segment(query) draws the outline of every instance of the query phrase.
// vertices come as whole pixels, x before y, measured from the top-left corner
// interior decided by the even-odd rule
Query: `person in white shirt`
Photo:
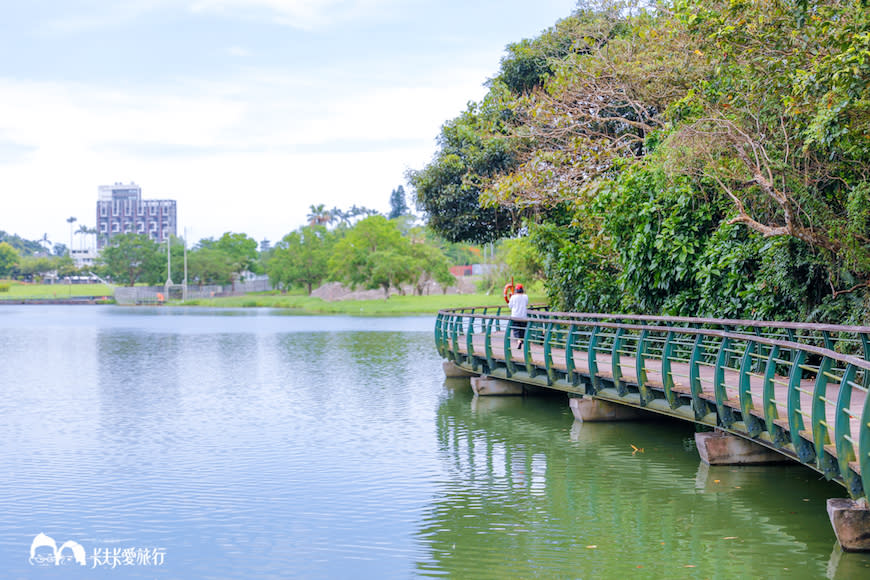
[[[524,293],[524,289],[522,284],[517,284],[515,290],[509,301],[509,305],[511,312],[512,324],[514,331],[514,336],[518,338],[518,348],[522,349],[525,336],[527,323],[524,319],[526,318],[527,314],[529,300],[528,295]]]

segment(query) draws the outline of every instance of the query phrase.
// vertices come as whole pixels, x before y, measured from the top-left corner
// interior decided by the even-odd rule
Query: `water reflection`
[[[167,565],[153,574],[113,570],[111,577],[224,578],[345,577],[409,578],[414,576],[497,577],[609,577],[643,568],[641,576],[733,577],[738,576],[847,577],[870,563],[866,556],[834,553],[823,500],[839,493],[800,468],[705,469],[685,443],[693,435],[684,424],[576,424],[563,398],[473,398],[467,378],[445,381],[432,341],[431,320],[322,318],[277,315],[264,311],[7,307],[0,311],[0,417],[0,511],[0,566],[4,577],[36,577],[27,561],[32,540],[41,531],[60,542],[74,540],[87,547],[122,544],[165,548]]]
[[[799,466],[709,467],[699,461],[696,451],[684,443],[694,435],[691,427],[677,422],[619,423],[574,423],[566,404],[558,405],[553,401],[518,397],[474,398],[457,384],[451,384],[439,409],[437,433],[440,453],[451,474],[422,526],[420,536],[430,547],[430,560],[419,564],[420,571],[433,574],[444,569],[457,576],[496,577],[564,576],[611,577],[643,570],[645,575],[664,576],[685,575],[691,567],[702,577],[822,577],[833,566],[830,547],[833,536],[824,510],[824,499],[843,492],[836,486],[815,480],[814,475]],[[870,560],[862,555],[849,566],[866,567]]]

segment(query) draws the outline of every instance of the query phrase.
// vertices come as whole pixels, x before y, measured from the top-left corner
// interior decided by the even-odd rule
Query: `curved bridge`
[[[435,322],[435,340],[440,355],[472,373],[564,391],[667,415],[706,425],[763,445],[805,465],[844,486],[859,506],[866,505],[870,478],[870,327],[715,319],[550,312],[540,308],[529,312],[524,347],[518,348],[506,306],[440,310]]]

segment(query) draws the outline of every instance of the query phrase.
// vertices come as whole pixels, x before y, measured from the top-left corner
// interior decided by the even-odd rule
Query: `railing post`
[[[870,361],[870,335],[865,333],[861,333],[860,335],[862,343],[864,358],[864,360]],[[868,390],[870,390],[870,371],[865,370],[863,380],[863,387]],[[867,427],[870,429],[870,426]]]
[[[490,372],[495,368],[495,360],[493,356],[492,345],[492,330],[493,322],[498,320],[496,319],[490,318],[485,321],[485,356],[487,361],[487,365]]]
[[[858,497],[862,494],[862,481],[850,467],[849,463],[857,458],[851,434],[851,417],[850,410],[852,387],[849,383],[853,382],[856,368],[852,364],[848,364],[841,379],[837,404],[835,428],[835,443],[840,473],[851,496]],[[861,454],[866,454],[868,450],[864,449]],[[861,427],[866,430],[866,423]],[[866,398],[865,400],[865,412],[866,410]]]
[[[506,367],[506,377],[510,377],[516,373],[516,366],[512,359],[511,340],[512,325],[513,321],[509,319],[508,320],[505,326],[505,331],[503,344]]]
[[[730,428],[734,422],[734,418],[732,410],[726,403],[728,399],[727,391],[725,385],[724,371],[729,357],[729,350],[732,341],[727,337],[723,337],[717,355],[714,373],[713,387],[720,424],[726,428]]]
[[[442,323],[444,319],[444,315],[440,311],[436,317],[434,333],[435,337],[436,348],[439,354],[443,358],[447,358],[444,346],[442,342]]]
[[[551,342],[554,324],[550,321],[546,327],[546,331],[544,341],[544,353],[545,367],[548,379],[548,385],[553,385],[556,379],[552,361],[552,347]]]
[[[526,320],[525,336],[523,342],[523,358],[527,374],[530,378],[536,376],[534,365],[531,356],[530,346],[532,339],[533,320]],[[533,322],[537,324],[539,322],[535,321]]]
[[[573,386],[577,386],[580,378],[576,376],[575,369],[575,365],[573,355],[573,351],[575,332],[575,327],[573,324],[569,324],[567,330],[568,335],[567,336],[565,346],[565,362],[567,379]]]
[[[798,350],[792,353],[791,369],[789,374],[788,387],[788,396],[787,400],[789,431],[791,442],[798,457],[803,462],[808,462],[815,454],[811,451],[809,442],[801,436],[801,432],[804,428],[800,397],[800,391],[802,376],[802,367],[806,358],[806,351]]]
[[[689,363],[689,379],[695,417],[698,420],[703,419],[706,414],[706,404],[701,397],[703,386],[700,379],[700,371],[699,364],[704,352],[703,338],[704,334],[697,334]]]
[[[645,364],[646,348],[647,350],[646,340],[648,336],[648,331],[645,327],[638,340],[635,365],[636,369],[636,375],[641,402],[641,406],[645,406],[654,399],[647,383],[647,376]]]
[[[766,365],[763,386],[763,407],[766,429],[770,435],[771,439],[776,446],[781,447],[787,442],[780,429],[775,422],[779,415],[776,402],[774,377],[775,377],[777,361],[780,349],[778,345],[773,345],[769,353]]]
[[[468,323],[466,335],[466,346],[467,360],[471,365],[473,370],[477,371],[479,366],[476,361],[474,354],[473,341],[475,318],[473,314],[470,314],[468,318]]]
[[[620,362],[620,350],[622,346],[622,337],[624,334],[624,329],[619,327],[613,340],[613,344],[611,349],[612,375],[614,386],[621,397],[627,394],[627,390],[622,383],[622,374]]]
[[[831,443],[830,430],[826,416],[826,404],[827,388],[829,381],[827,374],[831,371],[833,361],[827,355],[821,359],[818,369],[814,387],[811,417],[814,444],[816,453],[816,466],[829,480],[837,475],[839,471],[833,459],[825,450],[825,446]]]
[[[858,438],[860,455],[858,461],[861,472],[861,479],[863,490],[870,490],[870,393],[865,393],[864,403],[861,418],[861,426]],[[864,384],[867,384],[867,380],[870,375],[870,370],[864,369]]]
[[[666,337],[662,353],[662,381],[666,399],[670,405],[671,409],[675,409],[679,407],[679,402],[673,391],[674,383],[673,376],[671,370],[671,357],[673,356],[674,344],[673,342],[674,332],[670,329]]]
[[[458,345],[458,327],[461,323],[461,315],[454,314],[452,318],[452,322],[450,330],[451,332],[452,354],[452,358],[454,362],[460,362],[459,356],[460,356]]]
[[[598,371],[597,364],[597,352],[598,326],[594,326],[590,338],[587,348],[587,362],[589,370],[591,387],[593,392],[592,394],[596,393],[601,389],[600,384],[600,380],[597,375]]]
[[[757,344],[753,341],[749,340],[745,348],[741,362],[738,387],[739,389],[739,400],[743,422],[746,425],[747,431],[751,437],[758,437],[763,430],[762,422],[755,416],[751,412],[754,406],[752,399],[751,386],[751,371],[754,363],[753,356],[757,351]]]

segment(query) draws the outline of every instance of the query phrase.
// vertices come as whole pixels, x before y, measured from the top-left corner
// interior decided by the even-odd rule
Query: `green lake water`
[[[371,318],[295,316],[272,310],[147,309],[74,306],[1,306],[0,315],[0,535],[0,577],[7,578],[665,578],[870,578],[870,556],[840,552],[825,511],[826,498],[845,496],[842,489],[801,466],[707,467],[698,460],[691,425],[673,421],[598,424],[574,422],[564,395],[474,399],[467,380],[445,380],[434,345],[432,317]],[[85,566],[67,557],[59,566],[45,565],[45,547],[30,551],[40,532],[58,543],[73,541],[84,548]]]

